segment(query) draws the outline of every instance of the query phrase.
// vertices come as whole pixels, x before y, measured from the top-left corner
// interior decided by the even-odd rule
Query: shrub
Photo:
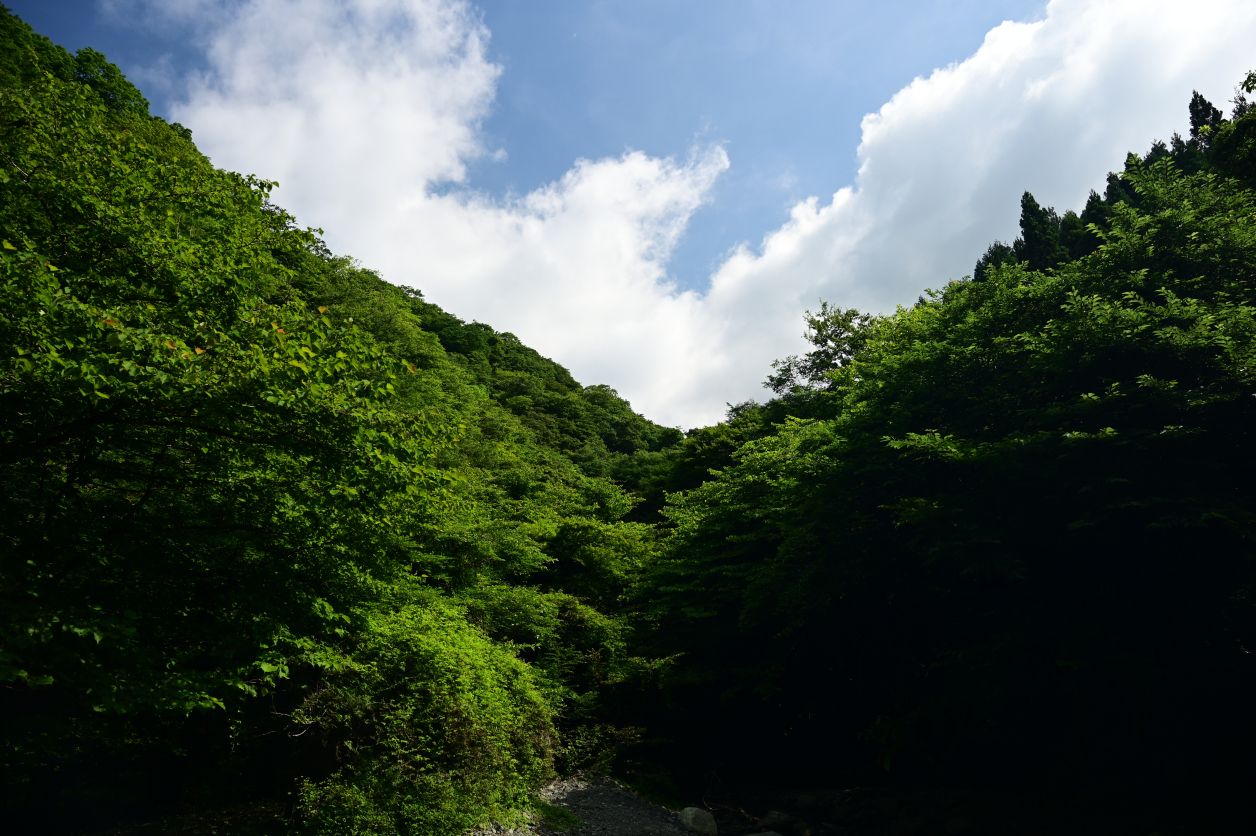
[[[554,742],[550,707],[528,666],[466,622],[463,612],[445,601],[433,598],[369,616],[368,626],[345,655],[342,671],[329,675],[323,686],[310,695],[297,713],[297,720],[316,726],[342,765],[329,779],[305,782],[301,791],[302,833],[320,836],[359,834],[456,834],[491,817],[502,817],[527,804],[527,794],[551,774]]]

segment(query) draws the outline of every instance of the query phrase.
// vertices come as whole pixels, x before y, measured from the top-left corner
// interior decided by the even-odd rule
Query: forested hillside
[[[1256,420],[1256,119],[1243,95],[1256,89],[1256,75],[1247,76],[1229,120],[1197,93],[1190,103],[1191,133],[1135,156],[1076,212],[1057,213],[1024,193],[1018,240],[990,245],[969,279],[951,282],[892,314],[877,317],[826,305],[806,318],[813,352],[779,361],[767,382],[777,398],[736,407],[727,424],[691,436],[715,441],[709,461],[722,469],[702,486],[672,498],[664,513],[671,525],[664,554],[636,590],[653,620],[643,643],[649,653],[679,658],[670,678],[670,701],[637,720],[700,751],[744,782],[789,772],[795,781],[853,770],[875,758],[894,775],[938,785],[1106,787],[1106,791],[1224,784],[1248,773],[1256,725],[1255,493],[1247,475],[1256,464],[1251,428]]]
[[[1256,118],[1240,94],[1229,119],[1197,94],[1189,104],[1192,131],[1130,159],[1080,211],[1060,214],[1024,194],[1019,239],[992,244],[972,273],[887,316],[826,305],[805,319],[814,351],[775,363],[769,401],[732,406],[726,422],[685,432],[651,423],[607,386],[586,386],[508,333],[464,321],[340,254],[269,199],[274,183],[214,168],[186,128],[151,115],[143,95],[97,52],[66,53],[0,7],[0,376],[0,771],[2,815],[24,832],[78,834],[202,810],[278,809],[239,833],[447,835],[544,808],[534,791],[558,773],[608,770],[646,789],[698,798],[713,778],[744,785],[1087,786],[1114,792],[1249,781],[1256,734],[1256,486],[1256,190]]]
[[[653,529],[624,519],[637,501],[609,475],[681,437],[640,417],[608,387],[580,387],[565,369],[486,325],[466,323],[328,250],[267,197],[273,184],[212,168],[183,128],[150,116],[143,96],[96,52],[68,55],[5,12],[0,188],[3,247],[3,549],[3,781],[6,816],[62,832],[208,805],[275,798],[287,800],[303,832],[458,832],[486,817],[529,807],[528,794],[556,769],[581,767],[601,750],[598,690],[606,682],[650,673],[626,648],[624,593],[657,548]]]

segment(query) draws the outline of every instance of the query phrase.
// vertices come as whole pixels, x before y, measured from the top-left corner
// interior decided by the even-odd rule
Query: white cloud
[[[718,419],[725,403],[756,395],[772,359],[799,350],[800,312],[819,298],[878,311],[913,301],[922,290],[966,273],[990,239],[1015,235],[1018,196],[1027,187],[1045,203],[1077,208],[1125,154],[1185,126],[1185,104],[1194,87],[1220,104],[1255,59],[1256,4],[1218,1],[1054,0],[1041,21],[997,26],[971,58],[913,82],[864,122],[858,180],[825,202],[813,198],[794,206],[788,223],[767,235],[757,250],[744,245],[728,254],[705,295],[677,291],[667,280],[666,263],[690,216],[708,199],[713,182],[730,163],[720,147],[697,149],[688,160],[655,159],[637,151],[598,161],[578,161],[564,178],[517,200],[499,201],[459,189],[439,195],[431,187],[465,179],[465,163],[483,154],[478,127],[491,105],[499,69],[484,56],[488,34],[472,7],[454,0],[249,0],[207,22],[212,75],[197,82],[176,115],[218,164],[280,180],[279,201],[306,223],[323,226],[334,249],[355,255],[394,282],[415,285],[452,312],[508,330],[565,365],[584,383],[610,382],[652,419],[689,426]]]
[[[684,227],[728,162],[720,147],[697,153],[683,164],[634,152],[603,161],[580,161],[558,182],[505,205],[480,197],[455,194],[413,201],[404,211],[359,239],[389,278],[422,287],[430,298],[462,316],[472,316],[519,335],[527,343],[567,365],[584,383],[609,382],[633,399],[635,407],[655,416],[693,397],[692,387],[708,385],[707,399],[722,397],[718,385],[726,368],[723,330],[694,292],[677,293],[667,280],[666,262]],[[414,247],[390,250],[391,242],[418,239]],[[678,423],[689,416],[671,412]]]
[[[242,4],[209,36],[208,55],[214,74],[194,81],[187,104],[175,109],[217,164],[281,181],[281,197],[308,222],[327,226],[333,237],[348,242],[395,211],[403,201],[422,200],[430,183],[464,180],[466,161],[483,153],[477,130],[492,101],[499,69],[484,57],[487,32],[467,4],[440,0],[360,0],[351,4],[326,0],[254,0]]]
[[[761,255],[742,254],[726,263],[714,276],[711,299],[747,293],[743,288],[782,286],[850,306],[881,311],[912,302],[923,289],[966,274],[991,239],[1015,237],[1020,193],[1028,188],[1044,203],[1080,210],[1091,187],[1102,189],[1105,172],[1121,167],[1126,151],[1145,151],[1154,140],[1186,126],[1186,104],[1194,87],[1223,104],[1248,65],[1256,65],[1256,5],[1233,2],[1176,3],[1054,0],[1042,21],[1004,24],[990,31],[980,49],[969,59],[915,80],[864,121],[856,187],[838,192],[830,204],[799,203],[789,224],[766,237]]]

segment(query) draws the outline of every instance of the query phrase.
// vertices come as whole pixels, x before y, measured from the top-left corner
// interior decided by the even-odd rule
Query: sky
[[[771,360],[804,350],[802,313],[821,301],[883,313],[966,274],[991,240],[1014,238],[1021,192],[1060,208],[1078,208],[1126,156],[1188,127],[1186,105],[1194,88],[1226,110],[1235,85],[1256,60],[1256,4],[1229,0],[1118,0],[850,2],[813,0],[629,1],[483,0],[5,0],[37,29],[72,50],[91,45],[108,55],[149,96],[154,112],[187,125],[214,164],[280,181],[275,198],[303,223],[323,228],[328,245],[457,314],[515,334],[589,383],[608,383],[656,422],[685,427],[714,423],[730,403],[762,397]]]

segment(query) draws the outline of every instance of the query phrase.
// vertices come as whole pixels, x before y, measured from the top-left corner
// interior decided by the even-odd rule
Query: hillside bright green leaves
[[[168,148],[185,142],[168,130],[149,139],[113,126],[80,86],[52,81],[38,93],[5,92],[3,229],[0,337],[5,347],[0,451],[9,502],[3,525],[5,556],[5,678],[66,685],[97,707],[221,705],[234,692],[250,693],[281,669],[269,661],[286,641],[324,633],[343,621],[363,572],[389,575],[384,543],[397,536],[396,508],[439,491],[448,478],[434,466],[434,452],[453,438],[432,415],[394,413],[387,404],[402,365],[365,341],[355,326],[283,298],[285,271],[273,252],[306,245],[308,235],[287,230],[283,216],[267,209],[265,185],[215,170],[188,147],[171,162]]]
[[[0,72],[0,484],[6,503],[0,526],[0,804],[12,820],[97,828],[185,801],[225,805],[259,797],[300,797],[289,825],[305,832],[455,833],[492,815],[513,815],[562,756],[569,767],[600,753],[562,743],[561,734],[592,740],[606,727],[602,688],[650,665],[629,655],[625,593],[656,551],[651,527],[622,520],[636,500],[604,476],[637,451],[654,453],[680,433],[648,423],[606,387],[580,387],[563,368],[487,325],[464,323],[327,249],[268,200],[272,183],[214,169],[180,128],[148,116],[140,94],[96,52],[70,57],[0,11],[0,33],[15,43]]]

